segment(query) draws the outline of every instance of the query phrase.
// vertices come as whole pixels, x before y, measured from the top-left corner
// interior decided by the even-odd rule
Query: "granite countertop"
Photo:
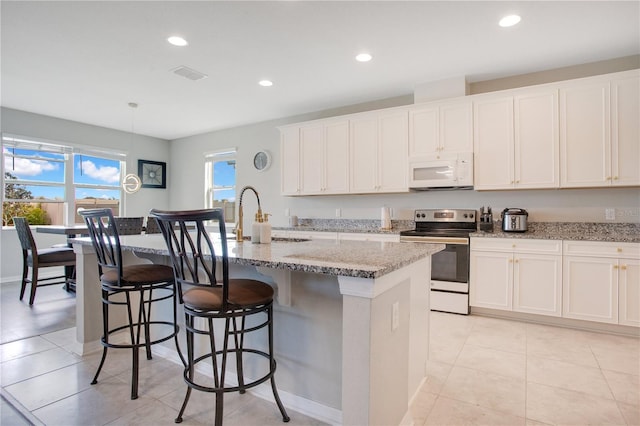
[[[321,240],[282,240],[276,239],[270,244],[253,244],[248,241],[240,242],[229,239],[228,246],[230,263],[323,274],[364,278],[378,278],[417,261],[445,248],[442,244],[349,241]],[[121,249],[151,254],[169,255],[164,240],[160,234],[120,236]],[[89,238],[77,238],[70,241],[86,245],[92,244]],[[218,249],[219,244],[213,249]]]
[[[622,223],[592,223],[570,222],[532,222],[528,224],[528,230],[525,232],[503,232],[501,229],[501,222],[497,221],[494,225],[494,232],[485,232],[479,231],[470,235],[471,237],[480,238],[511,238],[586,241],[617,242],[621,242],[640,243],[640,224]]]

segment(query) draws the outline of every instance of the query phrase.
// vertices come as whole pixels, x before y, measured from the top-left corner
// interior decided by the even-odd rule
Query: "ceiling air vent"
[[[206,78],[208,76],[200,72],[192,69],[185,66],[180,66],[172,70],[174,73],[181,76],[194,81]]]

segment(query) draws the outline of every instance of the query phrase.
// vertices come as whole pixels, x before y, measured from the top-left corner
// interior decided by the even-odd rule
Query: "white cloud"
[[[81,164],[82,164],[82,172],[87,175],[95,179],[103,181],[109,183],[115,183],[119,182],[120,172],[118,168],[109,166],[105,166],[97,167],[92,161],[88,160],[84,160]]]
[[[21,158],[13,158],[5,157],[5,172],[21,176],[37,176],[45,172],[56,170],[58,170],[60,166],[58,163],[54,163],[42,160],[36,160]]]

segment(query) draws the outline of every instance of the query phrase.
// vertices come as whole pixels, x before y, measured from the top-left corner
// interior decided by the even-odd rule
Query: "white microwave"
[[[412,159],[409,164],[410,173],[409,182],[409,188],[418,190],[439,189],[471,189],[473,186],[473,153],[469,152],[440,154]]]

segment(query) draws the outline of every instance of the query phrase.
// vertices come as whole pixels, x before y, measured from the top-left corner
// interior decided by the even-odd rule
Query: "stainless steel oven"
[[[469,234],[476,231],[476,210],[442,209],[434,210],[415,210],[415,217],[416,229],[401,232],[400,237],[401,241],[445,244],[445,249],[432,256],[431,274],[429,278],[431,310],[456,313],[468,315],[469,311]]]

